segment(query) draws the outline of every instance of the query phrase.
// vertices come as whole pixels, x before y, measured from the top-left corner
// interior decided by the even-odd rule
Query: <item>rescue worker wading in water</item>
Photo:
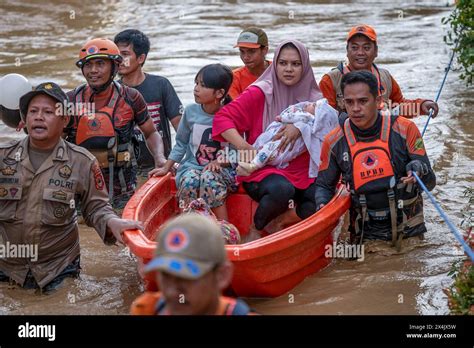
[[[398,115],[409,118],[418,116],[429,113],[430,109],[433,109],[432,117],[436,117],[438,113],[438,106],[436,102],[420,98],[412,100],[405,98],[397,82],[393,77],[388,70],[378,67],[374,62],[378,54],[377,34],[372,26],[362,24],[356,26],[351,29],[348,35],[346,48],[347,52],[347,63],[341,62],[328,73],[323,76],[319,84],[322,93],[330,105],[339,111],[345,111],[341,87],[341,80],[344,74],[353,71],[370,71],[376,76],[378,84],[378,94],[383,97],[380,100],[379,109],[389,110],[393,113],[398,105]]]
[[[145,136],[147,145],[155,161],[156,168],[160,167],[165,162],[163,142],[152,121],[148,114],[147,106],[142,96],[137,90],[120,84],[113,80],[118,71],[118,67],[122,60],[118,47],[109,39],[94,39],[87,42],[80,51],[79,58],[76,64],[82,71],[88,83],[78,87],[68,93],[69,101],[74,104],[74,117],[68,126],[67,140],[86,148],[98,159],[114,208],[121,209],[133,194],[136,187],[137,177],[137,166],[134,149],[133,136],[134,125],[138,126]],[[153,169],[150,174],[154,173]]]
[[[336,187],[341,175],[351,192],[352,202],[350,213],[350,231],[354,241],[361,242],[365,239],[373,239],[390,240],[400,250],[402,238],[420,236],[426,232],[423,213],[423,203],[420,190],[412,173],[416,172],[429,190],[433,189],[436,183],[435,175],[430,165],[421,135],[416,125],[406,118],[395,116],[382,116],[376,108],[381,98],[378,94],[377,79],[372,73],[365,71],[347,73],[342,79],[342,89],[345,105],[348,115],[341,113],[339,126],[326,136],[321,150],[321,163],[316,184],[315,200],[318,210],[328,203],[334,195]]]
[[[254,314],[243,301],[223,296],[222,292],[229,286],[232,279],[233,265],[227,258],[222,232],[216,222],[205,216],[194,213],[185,213],[171,220],[160,229],[158,236],[156,254],[155,258],[146,265],[144,272],[156,271],[156,279],[161,291],[157,292],[146,292],[135,300],[131,307],[131,314],[136,315],[245,315]]]

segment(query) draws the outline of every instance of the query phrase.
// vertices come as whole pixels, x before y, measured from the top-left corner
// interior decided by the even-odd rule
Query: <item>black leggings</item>
[[[295,188],[285,177],[277,174],[273,174],[268,176],[259,182],[255,182],[243,183],[243,187],[250,197],[260,203],[254,215],[254,224],[257,229],[261,230],[272,220],[283,213],[289,208],[292,200],[296,206],[296,214],[302,219],[309,217],[316,211],[316,207],[314,199],[315,195],[315,183],[313,183],[305,190]]]

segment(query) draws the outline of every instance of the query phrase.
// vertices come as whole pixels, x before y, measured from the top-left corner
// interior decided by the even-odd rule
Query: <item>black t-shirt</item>
[[[169,120],[177,116],[182,114],[182,104],[175,90],[169,81],[164,77],[156,75],[145,74],[145,79],[139,86],[131,86],[140,92],[146,101],[148,109],[148,113],[152,119],[158,131],[162,135],[165,152],[167,158],[171,150],[171,133]],[[140,150],[140,155],[138,161],[139,167],[153,166],[153,159],[144,142],[143,137],[139,131],[138,137],[141,143]]]

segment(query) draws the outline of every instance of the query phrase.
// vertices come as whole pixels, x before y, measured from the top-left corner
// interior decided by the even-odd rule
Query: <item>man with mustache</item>
[[[22,121],[26,123],[28,134],[25,138],[0,145],[0,245],[27,246],[34,246],[38,252],[27,257],[0,257],[0,281],[9,281],[26,288],[38,288],[44,291],[54,290],[66,277],[78,277],[80,270],[80,252],[75,197],[80,200],[83,214],[86,224],[95,228],[105,244],[122,243],[121,233],[127,229],[144,228],[138,222],[118,218],[109,203],[104,180],[97,161],[86,149],[72,144],[62,139],[63,130],[70,118],[64,113],[67,96],[54,82],[45,82],[20,98],[20,109]]]

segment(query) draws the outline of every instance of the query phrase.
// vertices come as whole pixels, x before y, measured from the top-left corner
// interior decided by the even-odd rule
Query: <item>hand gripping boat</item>
[[[236,296],[249,297],[277,297],[289,291],[309,275],[315,273],[329,264],[331,259],[325,257],[325,246],[332,243],[332,233],[341,218],[350,206],[350,195],[344,187],[340,184],[334,198],[318,212],[306,219],[285,229],[252,242],[238,245],[226,245],[229,260],[234,264],[234,274],[231,287]],[[142,271],[144,265],[153,258],[156,245],[156,232],[165,221],[179,213],[174,176],[168,174],[163,177],[149,179],[132,197],[123,211],[123,218],[142,221],[145,227],[145,234],[139,230],[129,230],[124,233],[124,241],[138,260],[139,273],[143,278],[146,290],[153,291],[158,289],[153,274],[144,275]],[[254,201],[240,188],[238,192],[230,195],[227,200],[229,219],[239,230],[243,237],[247,232],[258,204]]]

